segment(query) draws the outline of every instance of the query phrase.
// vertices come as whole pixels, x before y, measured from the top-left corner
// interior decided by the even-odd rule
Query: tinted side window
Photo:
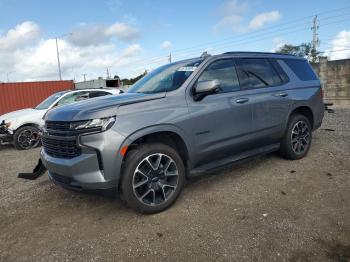
[[[306,60],[286,59],[284,60],[283,60],[291,69],[297,76],[299,79],[303,81],[316,80],[318,79],[311,67]]]
[[[102,96],[109,95],[111,94],[103,91],[91,91],[89,94],[89,98],[101,97]]]
[[[255,88],[259,88],[278,85],[282,84],[282,81],[280,77],[274,69],[268,59],[243,58],[236,60],[238,76],[239,76],[241,87],[243,89]]]
[[[276,59],[272,59],[268,60],[270,61],[276,71],[279,75],[283,83],[285,83],[289,82],[289,78],[285,71],[283,70],[281,66]]]
[[[212,63],[208,66],[206,68],[202,73],[198,80],[198,81],[217,80],[220,82],[220,92],[222,93],[236,91],[240,90],[239,83],[237,75],[235,68],[235,65],[232,59],[222,59],[224,60],[219,60]]]

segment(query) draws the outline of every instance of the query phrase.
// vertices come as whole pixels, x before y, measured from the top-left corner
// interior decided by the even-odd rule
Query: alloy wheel
[[[40,140],[39,133],[29,129],[24,129],[18,136],[17,141],[21,148],[26,149],[34,148],[35,147],[39,144]]]
[[[304,153],[308,148],[310,141],[310,131],[308,125],[305,121],[298,121],[293,127],[291,135],[291,141],[292,149],[295,153],[300,154]]]
[[[178,168],[174,160],[169,156],[161,153],[157,153],[148,156],[141,160],[134,172],[133,177],[133,191],[138,200],[142,203],[148,205],[153,206],[157,206],[164,203],[173,195],[176,190],[178,184],[179,178]]]

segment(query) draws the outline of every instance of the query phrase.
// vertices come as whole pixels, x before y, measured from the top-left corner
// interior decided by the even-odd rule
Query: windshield
[[[128,91],[128,93],[155,93],[175,90],[180,87],[198,66],[203,60],[199,59],[194,61],[179,62],[162,66],[154,70],[142,78],[133,85]]]
[[[47,98],[38,105],[35,109],[39,110],[48,109],[54,101],[55,101],[62,96],[62,95],[66,93],[66,91],[62,91],[64,92],[59,92],[52,95]]]

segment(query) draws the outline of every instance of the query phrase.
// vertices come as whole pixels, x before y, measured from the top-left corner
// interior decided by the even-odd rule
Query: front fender
[[[174,125],[170,124],[158,124],[160,125],[155,125],[144,128],[137,130],[128,136],[124,141],[119,149],[119,151],[125,146],[127,146],[131,144],[138,139],[144,136],[160,132],[170,132],[174,133],[180,137],[184,142],[188,153],[188,156],[191,163],[191,157],[193,154],[193,148],[194,148],[190,140],[188,139],[189,135],[185,133],[186,132],[182,129]]]

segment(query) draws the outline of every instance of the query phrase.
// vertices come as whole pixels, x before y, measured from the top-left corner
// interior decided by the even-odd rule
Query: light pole
[[[64,34],[60,36],[55,37],[56,49],[57,59],[58,67],[59,79],[62,80],[61,68],[60,59],[59,50],[58,43],[58,39],[61,38],[66,37],[64,36],[72,35],[72,33],[66,33],[68,34]]]

